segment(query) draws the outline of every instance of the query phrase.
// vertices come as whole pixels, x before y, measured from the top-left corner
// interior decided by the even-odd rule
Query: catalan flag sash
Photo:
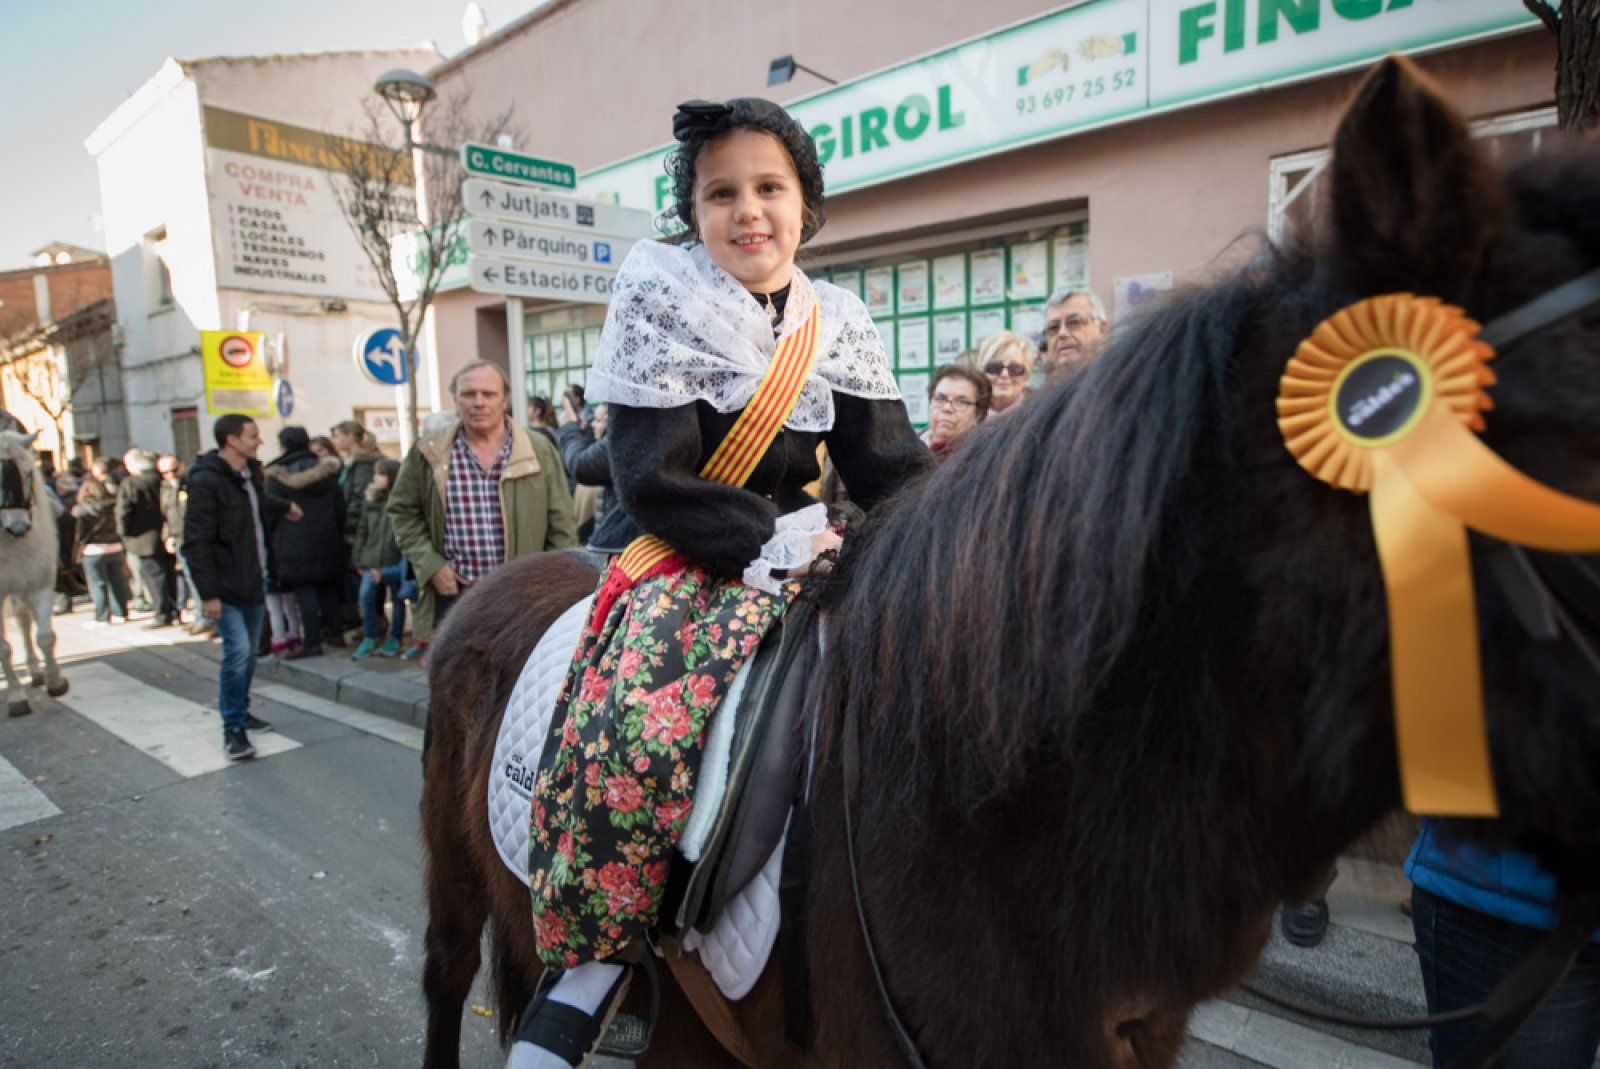
[[[744,486],[787,419],[816,360],[821,320],[815,303],[804,323],[781,340],[773,359],[752,398],[700,471],[701,477],[732,486]],[[685,559],[661,538],[647,533],[635,539],[613,563],[595,601],[591,622],[603,621],[614,601],[645,577],[679,566]]]

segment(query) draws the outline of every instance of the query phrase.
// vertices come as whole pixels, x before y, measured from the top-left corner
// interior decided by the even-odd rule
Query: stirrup
[[[631,963],[645,974],[649,981],[651,994],[648,1018],[615,1012],[595,1053],[619,1058],[636,1059],[648,1053],[659,1017],[661,998],[661,982],[653,949],[645,944],[636,960]]]
[[[611,1018],[626,997],[631,978],[631,973],[625,970],[616,982],[614,992],[598,1017],[559,1002],[550,1001],[549,996],[555,985],[556,972],[548,969],[528,1006],[524,1009],[515,1029],[513,1043],[525,1042],[557,1056],[573,1066],[587,1066],[594,1054],[599,1053],[599,1041]]]

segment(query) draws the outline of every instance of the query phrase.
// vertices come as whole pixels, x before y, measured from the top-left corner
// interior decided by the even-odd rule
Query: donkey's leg
[[[43,659],[44,669],[43,682],[50,697],[59,697],[67,692],[68,684],[60,670],[55,656],[56,638],[53,623],[53,609],[54,591],[50,587],[32,593],[29,599],[32,611],[38,647]]]
[[[12,649],[7,637],[6,615],[11,603],[11,598],[0,594],[0,667],[2,667],[7,686],[7,713],[9,717],[18,717],[26,715],[32,711],[21,681],[12,664]]]
[[[29,686],[40,687],[44,685],[45,679],[33,639],[37,616],[36,608],[34,602],[36,592],[15,596],[13,604],[14,618],[16,622],[28,669]]]
[[[423,1069],[458,1069],[463,1009],[481,962],[481,937],[488,913],[488,901],[464,835],[459,834],[459,815],[451,806],[434,804],[434,797],[448,792],[432,789],[438,785],[431,775],[424,791],[424,836],[427,848],[426,881],[429,917],[425,941],[423,988],[428,1007],[428,1020]],[[440,770],[446,762],[436,761],[430,771]]]

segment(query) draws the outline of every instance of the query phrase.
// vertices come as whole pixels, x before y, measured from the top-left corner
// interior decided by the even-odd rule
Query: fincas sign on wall
[[[1091,0],[1027,20],[785,105],[815,138],[830,193],[848,191],[1167,109],[1357,66],[1393,51],[1418,51],[1537,24],[1516,0]],[[588,173],[580,179],[579,192],[659,213],[669,208],[672,184],[662,168],[669,146]]]

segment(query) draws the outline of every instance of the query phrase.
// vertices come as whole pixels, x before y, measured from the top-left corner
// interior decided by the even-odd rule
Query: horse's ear
[[[1408,60],[1392,55],[1376,67],[1363,82],[1339,127],[1333,149],[1331,209],[1333,257],[1347,286],[1363,294],[1410,291],[1462,302],[1505,212],[1503,191],[1497,175],[1440,89]]]

